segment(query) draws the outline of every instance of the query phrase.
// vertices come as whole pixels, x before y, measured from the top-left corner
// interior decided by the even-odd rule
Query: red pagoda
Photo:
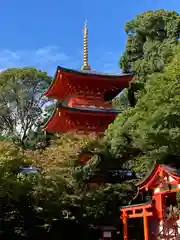
[[[180,189],[180,171],[173,167],[162,165],[156,164],[150,173],[142,182],[137,185],[139,194],[137,195],[141,197],[141,203],[122,207],[121,210],[122,213],[121,218],[123,220],[124,232],[124,240],[133,239],[155,240],[159,239],[168,240],[172,240],[179,239],[180,235],[180,215],[179,211],[176,207],[177,204],[176,199],[176,194]],[[130,223],[133,218],[136,222],[142,219],[142,230],[139,231],[136,229],[132,231],[130,229]],[[132,236],[132,234],[137,234],[136,236]]]
[[[105,74],[92,71],[88,64],[88,31],[87,24],[85,24],[84,31],[84,63],[81,70],[74,70],[65,68],[58,66],[54,80],[45,94],[46,97],[56,99],[58,103],[54,112],[44,127],[44,131],[52,133],[59,133],[74,132],[80,134],[85,134],[94,133],[100,136],[106,130],[109,124],[113,122],[116,116],[120,111],[116,110],[112,108],[112,99],[118,95],[123,89],[128,87],[129,83],[132,79],[133,75],[111,74]]]

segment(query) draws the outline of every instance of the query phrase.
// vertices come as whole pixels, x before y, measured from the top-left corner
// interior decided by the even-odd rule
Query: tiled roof
[[[77,74],[85,75],[98,76],[108,77],[113,78],[111,77],[115,78],[118,77],[118,78],[122,76],[122,77],[125,76],[132,76],[132,74],[114,73],[116,74],[105,73],[99,72],[98,72],[90,70],[78,70],[70,69],[59,66],[58,65],[57,70],[62,70],[64,72],[71,72]]]

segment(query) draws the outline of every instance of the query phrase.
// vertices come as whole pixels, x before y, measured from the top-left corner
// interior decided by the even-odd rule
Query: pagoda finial
[[[90,66],[88,64],[88,30],[87,19],[85,20],[84,31],[84,40],[83,55],[83,61],[84,59],[83,63],[82,70],[91,70]]]

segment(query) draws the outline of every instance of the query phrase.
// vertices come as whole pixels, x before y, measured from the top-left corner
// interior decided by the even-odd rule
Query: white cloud
[[[26,49],[14,51],[9,49],[0,49],[0,71],[1,71],[7,68],[18,67],[33,66],[46,71],[50,74],[54,75],[56,70],[57,64],[69,68],[80,69],[83,63],[83,51],[74,51],[73,55],[69,56],[66,52],[61,50],[58,46],[46,46],[41,48],[35,49],[26,50]],[[120,51],[106,51],[103,49],[98,49],[93,52],[90,52],[89,63],[93,70],[100,72],[109,73],[116,73],[120,72],[119,63]]]
[[[35,60],[38,62],[47,64],[50,60],[50,62],[54,62],[56,63],[58,61],[66,61],[70,60],[70,56],[69,56],[62,52],[60,52],[58,48],[53,46],[49,47],[47,47],[38,49],[35,54],[37,58]]]
[[[43,70],[45,70],[52,74],[56,71],[56,66],[59,65],[65,65],[70,62],[73,58],[62,51],[57,47],[55,46],[46,46],[48,47],[38,48],[40,49],[22,50],[15,51],[8,49],[0,49],[0,70],[12,67],[34,66]]]

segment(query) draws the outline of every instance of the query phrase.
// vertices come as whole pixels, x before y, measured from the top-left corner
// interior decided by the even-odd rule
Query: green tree
[[[132,108],[125,112],[115,120],[115,123],[110,126],[107,135],[108,140],[111,146],[111,149],[115,155],[123,160],[123,157],[127,154],[133,153],[133,150],[137,150],[135,155],[132,154],[129,159],[136,169],[138,171],[143,172],[143,167],[145,171],[151,166],[153,162],[161,162],[166,163],[169,161],[173,164],[179,164],[180,154],[180,120],[180,108],[179,110],[180,102],[180,83],[179,85],[180,71],[179,63],[180,59],[180,45],[174,48],[173,55],[170,61],[164,69],[163,73],[155,73],[149,76],[147,81],[144,87],[146,92],[133,109]]]
[[[46,211],[48,214],[57,213],[62,217],[66,214],[79,219],[81,204],[83,196],[84,191],[80,187],[79,183],[74,176],[75,170],[79,163],[79,156],[82,151],[88,149],[89,151],[93,150],[98,143],[98,139],[94,136],[80,136],[72,134],[64,134],[57,139],[52,141],[49,147],[43,150],[42,149],[34,151],[27,151],[26,156],[31,159],[34,165],[40,167],[41,171],[42,180],[37,185],[38,199],[40,199],[46,207]],[[84,181],[81,179],[81,183]],[[45,188],[46,185],[49,188]],[[42,195],[44,197],[41,199]]]
[[[104,142],[93,136],[80,136],[72,134],[66,134],[57,139],[52,141],[50,146],[43,150],[30,151],[26,152],[27,156],[33,161],[34,165],[41,167],[41,178],[34,188],[35,189],[34,193],[37,198],[36,203],[39,207],[43,209],[43,217],[50,226],[54,219],[66,218],[75,219],[78,223],[86,225],[90,224],[101,224],[105,223],[108,224],[110,219],[115,218],[115,223],[119,222],[119,208],[120,204],[127,204],[131,199],[134,192],[131,185],[111,184],[105,184],[98,186],[94,189],[90,188],[88,182],[89,176],[97,167],[98,160],[97,158],[98,154],[103,155],[105,161],[110,161],[110,155],[107,149],[104,149]],[[91,155],[89,162],[85,164],[81,162],[81,157],[87,153]]]
[[[130,105],[128,97],[128,90],[126,89],[121,93],[120,94],[120,95],[113,99],[113,107],[115,108],[123,111],[130,107]]]
[[[36,177],[32,175],[25,175],[20,172],[20,167],[29,165],[30,163],[28,159],[24,157],[21,151],[10,142],[5,141],[1,141],[0,144],[0,224],[0,236],[6,238],[11,237],[12,239],[16,235],[24,235],[24,230],[25,217],[32,205],[32,201],[30,201],[33,192],[33,188],[36,184]]]
[[[28,134],[37,127],[42,119],[43,107],[47,100],[42,98],[43,94],[47,88],[52,78],[47,75],[47,73],[41,71],[34,68],[21,68],[23,69],[11,68],[13,69],[8,69],[0,73],[0,89],[1,93],[0,100],[0,130],[2,134],[7,135],[13,137],[14,142],[20,143],[23,147]]]
[[[134,78],[128,90],[128,96],[131,106],[116,118],[115,122],[109,126],[106,135],[106,140],[112,153],[117,158],[123,163],[130,167],[129,160],[135,160],[137,166],[139,166],[137,170],[143,173],[147,170],[147,163],[145,160],[144,162],[145,154],[150,153],[145,144],[150,142],[150,135],[145,139],[141,138],[144,134],[144,128],[149,128],[150,126],[149,122],[145,122],[140,120],[146,118],[150,120],[153,112],[149,110],[149,106],[147,104],[154,106],[155,100],[160,98],[153,86],[160,91],[163,98],[163,94],[160,89],[161,85],[158,73],[164,72],[164,67],[172,58],[174,48],[178,43],[180,32],[180,17],[175,11],[156,10],[158,11],[148,11],[141,14],[131,21],[126,24],[126,32],[128,36],[125,52],[121,58],[120,63],[123,72],[129,72],[134,74]],[[138,140],[142,139],[142,146],[140,147]],[[154,90],[149,94],[151,88]],[[154,81],[152,85],[152,78],[154,78]],[[150,166],[152,161],[148,161]],[[161,113],[162,115],[163,108],[162,107]],[[141,158],[141,163],[139,162]]]
[[[10,238],[14,238],[17,236],[32,237],[37,234],[38,231],[46,232],[50,229],[54,219],[59,219],[64,217],[63,213],[67,203],[67,196],[71,189],[72,184],[69,182],[70,178],[67,174],[60,176],[65,171],[53,168],[47,169],[42,166],[40,173],[33,174],[31,173],[24,173],[20,171],[20,168],[25,166],[27,167],[33,165],[32,159],[34,155],[28,151],[27,153],[11,143],[6,141],[0,141],[0,181],[1,185],[0,190],[0,232],[5,239]],[[38,154],[37,150],[35,154]],[[40,156],[40,151],[39,153],[38,157]],[[49,162],[49,167],[51,166]]]
[[[129,92],[129,99],[132,106],[134,106],[136,102],[141,96],[144,92],[144,84],[147,80],[149,74],[162,71],[167,60],[171,52],[172,47],[177,44],[180,36],[180,16],[174,11],[156,10],[158,11],[148,11],[138,15],[136,18],[126,24],[125,30],[128,36],[126,45],[126,49],[120,60],[120,65],[123,71],[127,73],[134,73],[135,77],[130,87]]]

